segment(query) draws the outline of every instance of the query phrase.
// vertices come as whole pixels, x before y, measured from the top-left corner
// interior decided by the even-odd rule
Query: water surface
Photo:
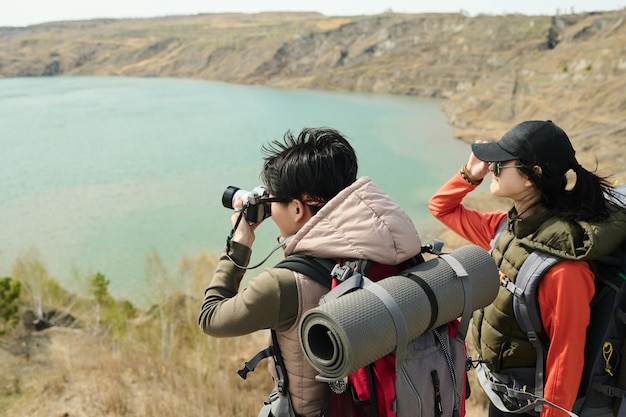
[[[433,192],[465,162],[470,147],[455,139],[437,100],[404,97],[263,88],[193,80],[108,77],[3,78],[0,84],[0,276],[9,276],[15,258],[34,251],[61,285],[72,288],[71,276],[102,272],[111,282],[112,294],[133,299],[146,292],[144,266],[146,255],[156,251],[172,272],[184,254],[193,255],[201,251],[220,252],[230,229],[229,212],[221,206],[221,195],[228,184],[248,189],[259,184],[262,144],[281,137],[289,128],[297,134],[303,127],[332,126],[347,135],[359,155],[360,174],[371,177],[408,211],[426,241],[441,227],[427,212],[426,202]],[[277,231],[272,222],[265,222],[259,231],[252,262],[260,260],[273,245]],[[277,253],[268,264],[278,260]]]

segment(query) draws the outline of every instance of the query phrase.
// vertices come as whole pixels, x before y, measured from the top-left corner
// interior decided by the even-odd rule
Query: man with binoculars
[[[420,238],[411,219],[398,205],[367,177],[357,178],[358,163],[354,149],[338,130],[323,128],[305,128],[296,138],[288,131],[281,142],[277,140],[263,146],[264,164],[261,176],[264,186],[248,192],[230,186],[224,194],[223,204],[234,209],[231,219],[233,228],[212,280],[205,292],[199,322],[203,332],[215,337],[232,337],[244,335],[263,329],[271,329],[282,354],[282,361],[289,383],[287,392],[279,395],[280,401],[287,402],[293,416],[316,417],[328,413],[328,402],[325,398],[329,385],[315,380],[316,372],[307,361],[299,341],[298,325],[304,312],[318,305],[318,300],[330,289],[303,274],[282,268],[267,268],[251,279],[246,288],[238,289],[251,257],[251,248],[255,238],[255,230],[269,215],[276,224],[285,255],[302,254],[324,259],[366,259],[384,265],[399,265],[419,254],[421,249]],[[340,413],[333,412],[332,416],[353,415],[343,407]],[[270,371],[277,382],[276,368],[270,364]]]

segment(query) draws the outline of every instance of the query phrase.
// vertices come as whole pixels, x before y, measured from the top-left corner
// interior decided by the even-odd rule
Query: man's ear
[[[309,207],[300,200],[295,198],[291,203],[296,205],[293,210],[294,217],[294,221],[298,223],[303,224],[307,222],[311,218],[312,214]]]

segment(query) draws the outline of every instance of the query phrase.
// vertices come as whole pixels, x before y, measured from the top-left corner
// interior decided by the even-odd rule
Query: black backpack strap
[[[330,272],[335,265],[335,261],[327,259],[311,257],[307,255],[295,254],[289,256],[278,263],[275,267],[289,269],[303,274],[321,284],[329,288],[331,287],[331,279]],[[277,368],[280,366],[283,370],[282,359],[278,346],[275,332],[272,330],[272,345],[256,354],[255,356],[245,363],[243,368],[237,371],[241,378],[246,379],[248,373],[253,371],[261,360],[271,356],[275,357]],[[279,379],[281,378],[279,373]]]
[[[283,394],[287,392],[288,381],[277,338],[276,332],[271,329],[271,338],[272,342],[270,346],[259,352],[251,359],[245,363],[243,368],[237,371],[241,378],[245,380],[248,373],[254,371],[260,361],[271,356],[274,357],[275,364],[278,380],[276,385],[279,392]]]
[[[367,377],[368,384],[370,396],[369,400],[359,401],[353,390],[353,400],[357,406],[358,411],[361,416],[373,417],[379,417],[378,408],[378,402],[377,393],[374,381],[373,365],[369,364],[365,369]],[[367,414],[365,408],[367,406],[369,406],[369,414]]]
[[[237,372],[242,379],[247,379],[247,373],[254,371],[256,367],[260,361],[273,355],[273,348],[274,347],[270,346],[265,349],[257,353],[253,358],[248,361],[244,363],[244,367],[238,370]]]
[[[275,366],[278,380],[276,383],[277,390],[282,396],[284,400],[279,402],[279,407],[277,411],[277,416],[290,416],[294,415],[288,388],[288,378],[287,373],[280,350],[276,331],[271,330],[271,335]]]
[[[312,279],[328,288],[331,288],[331,272],[336,264],[335,260],[313,257],[313,256],[298,254],[292,254],[275,265],[275,268],[283,268],[298,272]]]

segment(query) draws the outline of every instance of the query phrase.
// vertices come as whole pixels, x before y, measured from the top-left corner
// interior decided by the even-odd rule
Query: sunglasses
[[[276,202],[287,203],[291,201],[292,200],[291,198],[281,197],[264,197],[260,199],[261,204],[262,203],[271,203]]]
[[[265,213],[265,217],[267,217],[271,216],[271,204],[269,203],[277,202],[284,203],[288,203],[292,200],[291,198],[281,197],[264,197],[259,200],[259,203],[263,205]]]
[[[490,166],[494,176],[499,178],[501,171],[501,169],[508,168],[521,168],[525,165],[515,164],[517,165],[512,165],[502,166],[503,162],[490,162]]]

